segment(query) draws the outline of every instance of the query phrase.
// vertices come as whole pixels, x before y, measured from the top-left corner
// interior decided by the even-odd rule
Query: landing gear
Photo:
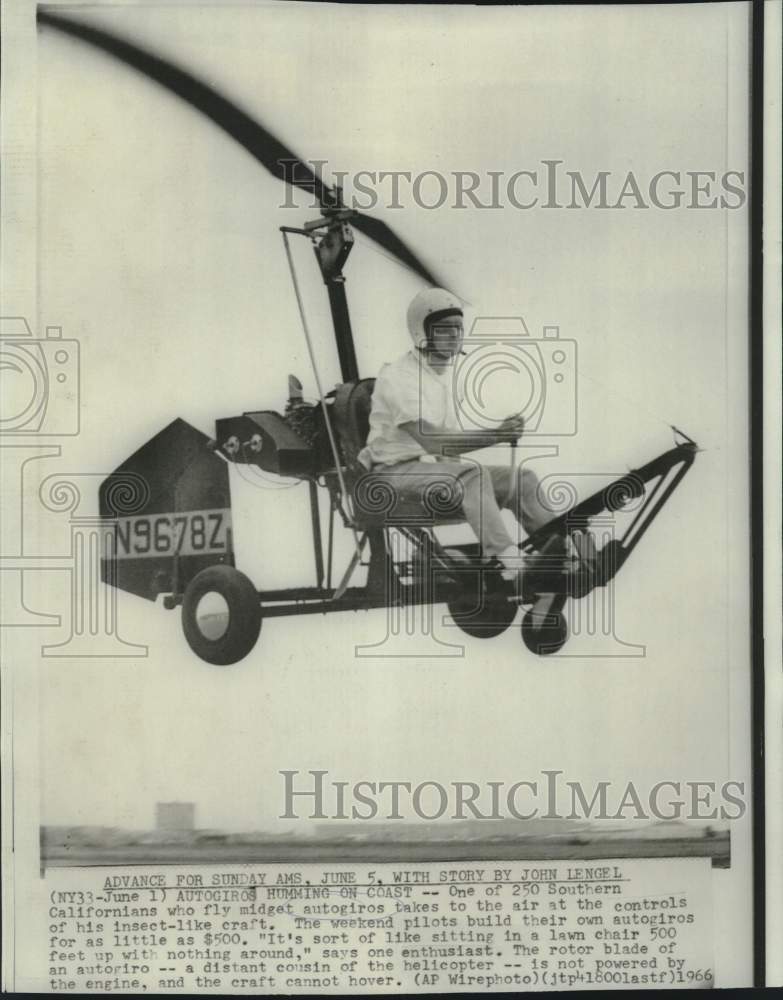
[[[550,655],[559,651],[568,640],[568,624],[562,609],[566,595],[547,594],[541,596],[523,617],[521,624],[521,637],[527,649],[537,655]]]
[[[191,581],[185,590],[182,607],[182,625],[185,637],[192,650],[206,662],[217,665],[230,665],[244,658],[254,647],[262,626],[262,614],[257,592],[249,579],[235,568],[224,565],[213,565],[199,572]]]
[[[501,634],[510,627],[516,616],[518,605],[513,601],[514,589],[512,584],[493,574],[484,573],[478,574],[477,586],[469,587],[462,593],[448,602],[448,607],[454,621],[462,631],[473,637],[482,638],[493,638]]]
[[[568,640],[568,627],[566,618],[562,612],[558,612],[550,617],[549,621],[542,625],[535,617],[532,611],[528,611],[524,616],[521,623],[521,633],[524,644],[529,650],[537,655],[548,655],[558,652]]]

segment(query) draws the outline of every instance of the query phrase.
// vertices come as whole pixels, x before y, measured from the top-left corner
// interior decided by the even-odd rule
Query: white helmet
[[[409,332],[414,344],[418,349],[426,346],[428,341],[427,326],[427,321],[435,321],[443,319],[449,316],[463,315],[463,309],[460,300],[450,292],[440,288],[429,288],[421,291],[415,296],[408,307],[407,316],[407,323]]]

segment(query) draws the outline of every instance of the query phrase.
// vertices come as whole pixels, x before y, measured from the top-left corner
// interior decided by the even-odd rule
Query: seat
[[[350,473],[367,471],[357,458],[365,444],[369,433],[369,421],[372,403],[372,395],[375,383],[375,378],[366,378],[358,381],[345,383],[337,387],[332,410],[339,439],[339,444],[344,463]]]
[[[346,486],[350,492],[356,526],[361,529],[381,528],[390,526],[417,528],[465,522],[461,504],[462,494],[459,480],[439,470],[436,463],[421,463],[420,475],[407,471],[397,487],[394,470],[367,470],[358,457],[367,440],[375,379],[369,378],[341,385],[336,389],[332,411],[340,449],[346,470],[345,474]]]

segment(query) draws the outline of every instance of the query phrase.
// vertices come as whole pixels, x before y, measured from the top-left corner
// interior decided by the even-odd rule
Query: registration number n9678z
[[[230,509],[218,509],[156,514],[118,518],[115,527],[115,558],[123,559],[181,555],[224,554],[230,550],[231,520]]]

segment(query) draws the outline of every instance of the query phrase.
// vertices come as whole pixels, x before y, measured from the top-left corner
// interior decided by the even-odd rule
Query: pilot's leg
[[[407,503],[413,503],[428,514],[462,513],[479,540],[484,555],[489,558],[498,556],[515,547],[498,505],[492,477],[485,467],[473,462],[448,462],[426,463],[413,461],[382,469],[373,469],[372,478],[379,477],[387,481],[394,492],[398,491]]]
[[[466,464],[456,466],[462,470],[459,480],[462,490],[462,509],[466,520],[479,540],[483,554],[486,558],[499,557],[513,547],[513,541],[503,520],[494,489],[493,480],[486,467],[477,464],[469,466],[465,472]],[[442,468],[446,463],[438,463]]]
[[[512,511],[525,532],[529,534],[543,527],[555,517],[555,512],[547,507],[543,498],[539,480],[533,470],[520,465],[513,471],[507,466],[489,466],[498,506]],[[548,537],[545,535],[536,547],[548,561],[554,558],[575,559],[585,568],[597,571],[597,565],[594,541],[589,541],[576,551],[569,537],[552,535]]]
[[[515,517],[526,533],[531,533],[542,527],[553,518],[554,513],[545,506],[541,497],[540,484],[538,478],[533,470],[524,466],[519,466],[512,470],[509,466],[486,466],[487,470],[490,474],[496,500],[499,507],[511,510]]]
[[[493,467],[473,465],[468,473],[463,473],[460,479],[463,490],[462,508],[466,519],[478,536],[484,557],[497,559],[503,566],[502,574],[507,580],[518,580],[523,593],[527,584],[532,584],[533,577],[526,574],[539,568],[538,560],[543,559],[549,570],[551,556],[560,554],[550,550],[551,545],[547,545],[547,556],[523,556],[510,535],[502,517],[501,506],[509,506],[527,532],[532,532],[550,520],[552,515],[538,500],[538,481],[534,474],[524,470],[515,470],[513,486],[511,482],[511,470],[507,467]],[[561,539],[555,539],[555,548],[560,548]]]

